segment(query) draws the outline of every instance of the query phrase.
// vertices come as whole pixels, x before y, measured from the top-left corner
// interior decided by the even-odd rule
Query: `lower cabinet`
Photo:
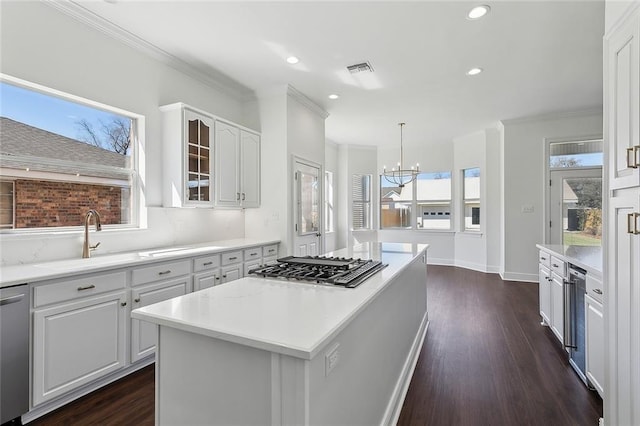
[[[215,269],[215,270],[207,272],[200,273],[194,275],[193,290],[196,291],[212,287],[221,283],[221,275],[219,269]]]
[[[184,277],[133,289],[132,292],[132,310],[156,303],[186,294],[191,291],[190,275]],[[157,326],[147,322],[131,319],[131,362],[135,362],[153,354],[157,343]]]
[[[229,282],[243,277],[243,263],[237,263],[239,264],[229,265],[221,268],[221,283]]]
[[[77,388],[125,366],[126,362],[125,350],[126,344],[126,319],[129,312],[125,290],[109,294],[87,298],[83,300],[60,304],[33,311],[33,386],[32,393],[33,405],[37,405]]]
[[[585,328],[586,334],[585,338],[586,354],[586,375],[589,381],[598,392],[603,399],[604,397],[604,388],[603,390],[605,365],[604,361],[605,351],[604,341],[605,343],[604,326],[603,305],[587,294],[585,297]]]

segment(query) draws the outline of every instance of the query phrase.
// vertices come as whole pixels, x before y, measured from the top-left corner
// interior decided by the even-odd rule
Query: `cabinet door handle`
[[[164,271],[158,272],[158,275],[163,275],[170,274],[171,272],[171,270],[168,270]]]
[[[222,277],[225,278],[228,276],[225,274],[223,274]]]
[[[220,280],[220,278],[221,277],[217,276],[216,275],[215,280]]]
[[[135,298],[134,301],[135,303],[139,303],[141,299],[138,297],[139,298]]]
[[[235,257],[230,257],[229,260],[235,260],[238,258],[234,256]]]
[[[243,191],[242,195],[242,199],[243,201],[246,200],[246,195]]]
[[[213,263],[214,262],[211,261],[203,263],[203,266],[209,266],[213,264]]]
[[[555,268],[559,268],[559,265],[554,263],[552,266]]]
[[[250,256],[257,256],[257,253],[251,253]]]
[[[596,288],[595,290],[594,288],[594,293],[601,295],[603,294],[602,290],[598,288]]]
[[[636,235],[640,234],[640,230],[638,226],[638,218],[640,218],[640,213],[634,213],[636,212],[632,213],[627,214],[627,222],[628,228],[627,232],[630,234]]]
[[[240,199],[240,194],[238,191],[237,196],[236,198],[238,202]]]
[[[125,300],[125,302],[121,302],[121,306],[124,307],[128,304],[127,303]]]
[[[96,288],[95,287],[95,285],[89,285],[87,286],[82,286],[77,288],[78,291],[82,291],[92,289]]]
[[[541,257],[542,260],[545,261],[547,260],[546,257]]]

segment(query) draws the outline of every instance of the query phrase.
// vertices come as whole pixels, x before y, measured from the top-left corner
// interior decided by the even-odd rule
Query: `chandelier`
[[[399,123],[400,129],[400,160],[397,164],[397,167],[392,168],[391,170],[387,170],[384,165],[382,174],[387,181],[402,189],[407,184],[415,180],[419,172],[419,164],[417,163],[409,169],[404,169],[403,164],[403,132],[402,134],[404,123]]]

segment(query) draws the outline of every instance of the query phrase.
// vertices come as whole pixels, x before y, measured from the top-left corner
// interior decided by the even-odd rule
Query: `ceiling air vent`
[[[350,73],[355,74],[355,73],[366,72],[373,72],[373,69],[369,62],[364,62],[362,63],[356,64],[348,66],[347,67]]]

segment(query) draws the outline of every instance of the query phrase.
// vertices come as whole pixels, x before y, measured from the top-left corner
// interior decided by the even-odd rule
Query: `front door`
[[[320,227],[322,222],[321,178],[321,166],[317,164],[304,160],[296,158],[294,162],[294,228],[293,247],[294,255],[299,256],[317,256],[322,252]]]

